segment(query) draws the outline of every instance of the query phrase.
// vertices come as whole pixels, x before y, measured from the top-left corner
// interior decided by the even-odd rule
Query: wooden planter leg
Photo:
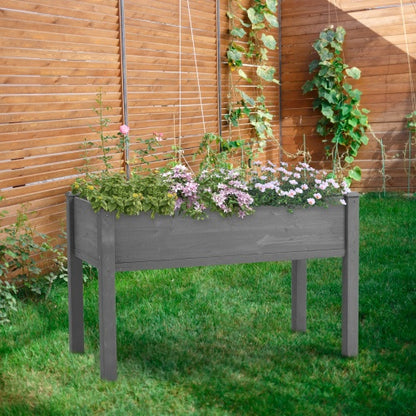
[[[84,315],[83,292],[83,283],[82,260],[75,256],[74,231],[74,197],[71,195],[67,195],[67,235],[68,281],[68,303],[69,325],[69,347],[71,352],[80,353],[84,353]]]
[[[306,258],[302,260],[296,260],[292,261],[292,285],[291,289],[292,295],[292,330],[306,332],[306,314],[307,282],[307,263]]]
[[[359,312],[359,193],[351,193],[347,195],[346,217],[345,219],[346,223],[345,227],[346,231],[346,244],[345,242],[346,252],[343,260],[342,283],[342,355],[347,356],[356,356],[358,353]]]
[[[98,270],[99,274],[99,317],[100,339],[100,362],[101,376],[103,379],[113,381],[117,379],[117,355],[116,332],[116,307],[115,284],[115,218],[114,213],[100,211],[98,218],[99,223],[98,228],[98,242],[99,264]]]

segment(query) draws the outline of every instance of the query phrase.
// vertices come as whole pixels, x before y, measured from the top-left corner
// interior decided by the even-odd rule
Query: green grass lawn
[[[368,195],[361,198],[360,308],[360,352],[358,358],[341,357],[341,259],[317,260],[308,262],[308,331],[304,334],[290,331],[290,263],[274,263],[170,270],[119,274],[117,278],[118,343],[119,377],[117,382],[103,382],[99,377],[97,280],[88,281],[85,290],[86,353],[82,355],[68,353],[67,290],[65,284],[56,285],[47,301],[20,300],[18,311],[11,314],[12,325],[0,327],[0,415],[315,415],[416,415],[416,200],[397,197],[380,198]]]

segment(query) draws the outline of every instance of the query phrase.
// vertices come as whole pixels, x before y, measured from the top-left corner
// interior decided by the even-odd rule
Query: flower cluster
[[[340,185],[335,179],[328,177],[325,171],[318,171],[305,163],[299,163],[292,171],[288,169],[288,164],[283,162],[279,168],[270,161],[263,165],[259,163],[255,163],[255,168],[250,171],[249,187],[256,206],[265,205],[281,206],[310,205],[325,205],[327,202],[327,198],[333,196],[344,195],[350,191],[346,182],[344,182]],[[339,202],[345,204],[343,197]]]
[[[176,196],[176,200],[175,209],[189,214],[193,216],[197,216],[207,209],[204,204],[200,201],[198,190],[199,186],[193,174],[189,171],[187,167],[181,164],[178,164],[168,171],[162,174],[163,178],[170,185],[170,192]]]
[[[249,194],[247,185],[244,180],[242,172],[234,169],[218,169],[204,170],[196,177],[183,165],[179,164],[163,174],[163,178],[170,185],[170,191],[176,195],[176,209],[193,217],[202,218],[207,209],[220,212],[221,215],[227,216],[236,214],[242,218],[253,211],[252,207],[253,199]]]
[[[253,205],[253,199],[249,193],[247,184],[244,178],[244,172],[236,169],[222,169],[203,170],[198,177],[198,182],[200,185],[200,191],[201,197],[210,209],[218,211],[224,216],[237,215],[242,218],[253,212],[252,203]]]

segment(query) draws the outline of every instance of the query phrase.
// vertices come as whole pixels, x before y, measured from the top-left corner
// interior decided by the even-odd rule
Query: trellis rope
[[[197,82],[199,97],[200,107],[203,126],[203,132],[206,133],[206,128],[204,112],[202,98],[200,82],[199,75],[198,62],[197,64],[196,52],[195,41],[193,31],[193,27],[189,0],[187,0],[187,5],[188,13],[190,28],[191,37],[193,50],[193,55],[195,67]]]

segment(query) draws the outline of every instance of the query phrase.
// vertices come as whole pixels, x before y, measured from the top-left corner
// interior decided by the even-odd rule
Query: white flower
[[[315,203],[315,199],[313,198],[308,198],[307,201],[309,205],[314,205]]]

